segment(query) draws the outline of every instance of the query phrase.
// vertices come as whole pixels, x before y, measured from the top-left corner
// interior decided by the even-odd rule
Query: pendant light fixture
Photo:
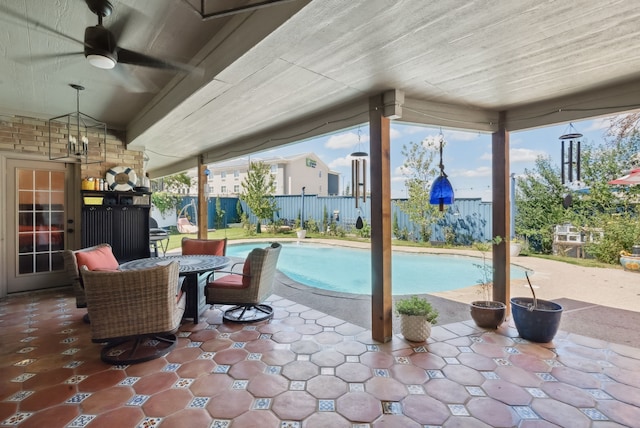
[[[446,174],[444,171],[444,167],[442,157],[444,142],[444,137],[441,131],[439,137],[439,145],[440,161],[439,166],[440,170],[440,174],[432,184],[430,192],[430,204],[439,206],[439,211],[444,211],[444,205],[450,205],[454,203],[454,192],[451,184],[448,179]]]
[[[106,124],[79,111],[79,92],[86,88],[76,84],[68,85],[76,90],[76,112],[52,118],[48,120],[49,142],[49,159],[72,163],[91,164],[104,162],[106,158],[106,139],[107,129]]]

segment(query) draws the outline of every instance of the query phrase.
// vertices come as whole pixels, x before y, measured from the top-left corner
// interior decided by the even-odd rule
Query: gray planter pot
[[[472,318],[478,327],[490,329],[495,329],[503,323],[506,317],[506,306],[504,303],[496,301],[475,301],[470,304],[470,312]]]

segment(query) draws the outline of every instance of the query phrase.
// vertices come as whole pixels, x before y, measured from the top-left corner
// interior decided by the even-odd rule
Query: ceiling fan
[[[129,64],[154,68],[173,69],[184,69],[180,65],[156,58],[137,52],[132,51],[118,46],[116,37],[113,32],[103,26],[103,18],[108,17],[114,9],[108,0],[85,0],[90,10],[98,16],[98,24],[94,26],[90,26],[85,29],[84,46],[84,54],[90,64],[96,67],[106,69],[111,69],[118,63]],[[122,33],[124,25],[121,22],[120,31]]]
[[[98,25],[86,27],[83,42],[77,39],[39,22],[34,21],[4,7],[0,7],[1,11],[20,20],[25,20],[37,29],[42,29],[59,36],[84,46],[84,52],[79,52],[56,54],[47,54],[42,57],[58,57],[83,54],[92,66],[103,69],[113,69],[118,64],[126,64],[145,67],[178,71],[192,72],[194,68],[184,64],[157,58],[121,47],[117,43],[119,36],[123,33],[132,13],[126,14],[107,29],[103,24],[103,18],[110,16],[113,11],[113,6],[109,0],[85,0],[88,7],[98,18]]]

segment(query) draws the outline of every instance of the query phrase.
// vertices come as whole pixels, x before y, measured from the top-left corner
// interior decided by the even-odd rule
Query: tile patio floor
[[[374,342],[368,330],[276,295],[269,300],[276,309],[273,321],[250,325],[223,324],[219,308],[207,310],[198,325],[186,320],[179,332],[179,345],[166,357],[131,366],[109,366],[99,360],[100,345],[91,343],[89,326],[81,321],[85,310],[77,309],[69,289],[14,295],[0,301],[0,426],[30,427],[258,427],[329,427],[333,428],[396,427],[599,427],[640,426],[640,350],[560,331],[552,344],[540,345],[521,340],[510,326],[496,332],[477,330],[471,321],[435,326],[427,343],[408,343],[398,336],[386,344]]]

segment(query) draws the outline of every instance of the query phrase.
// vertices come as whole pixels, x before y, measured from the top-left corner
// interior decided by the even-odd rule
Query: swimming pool
[[[361,249],[308,243],[283,243],[277,267],[282,272],[292,279],[306,285],[327,290],[359,294],[371,295],[371,268],[370,251]],[[419,254],[394,251],[392,257],[392,272],[393,294],[397,295],[426,293],[440,291],[447,291],[476,285],[481,272],[474,264],[481,263],[481,259],[473,257],[450,255]],[[227,248],[227,255],[246,258],[251,249],[267,245],[258,243],[230,244]],[[511,265],[511,279],[525,278],[525,270]]]

